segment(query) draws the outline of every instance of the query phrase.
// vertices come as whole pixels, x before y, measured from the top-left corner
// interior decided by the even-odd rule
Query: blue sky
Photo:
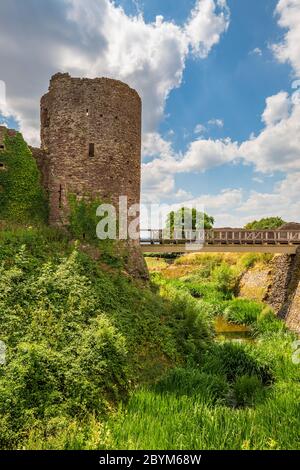
[[[263,127],[261,116],[265,106],[265,98],[284,90],[289,90],[291,83],[291,66],[277,62],[267,46],[281,39],[282,31],[278,26],[274,14],[276,0],[235,0],[227,2],[231,12],[231,21],[228,31],[219,43],[205,60],[201,61],[191,58],[187,61],[184,82],[180,88],[172,92],[167,102],[166,111],[167,117],[160,127],[161,132],[167,139],[170,128],[174,131],[174,147],[178,150],[185,150],[197,124],[201,123],[207,127],[206,137],[217,138],[229,137],[240,142],[249,138],[251,132],[258,133]],[[192,175],[181,174],[176,178],[178,186],[187,188],[197,195],[203,191],[216,193],[226,187],[250,189],[255,188],[261,189],[261,183],[253,181],[255,169],[253,165],[247,166],[240,164],[227,164],[202,174]],[[283,178],[282,172],[278,172],[273,176],[264,178],[263,190],[267,192],[271,190],[275,182]],[[147,14],[151,17],[153,13],[152,4],[156,4],[160,14],[168,14],[164,7],[158,8],[159,2],[145,2]],[[213,119],[221,119],[224,124],[223,128],[206,124]],[[185,16],[191,1],[182,1],[181,12]],[[170,8],[169,15],[176,14],[176,2],[166,2],[169,6],[173,3],[173,8]],[[261,49],[261,55],[252,52],[257,48]]]
[[[59,70],[82,76],[106,75],[121,79],[137,89],[143,98],[143,200],[180,205],[193,202],[203,204],[207,212],[215,216],[217,225],[242,225],[250,219],[270,215],[279,215],[288,220],[300,220],[297,191],[300,172],[299,104],[293,97],[292,83],[300,76],[300,0],[135,0],[67,0],[50,0],[42,4],[34,0],[27,0],[27,13],[17,18],[14,9],[23,0],[2,0],[0,7],[0,78],[7,83],[8,108],[2,111],[2,118],[12,127],[19,126],[28,140],[38,145],[38,99],[47,87],[49,76]],[[12,41],[13,34],[23,45],[24,62]],[[33,17],[40,23],[37,29],[32,28]]]

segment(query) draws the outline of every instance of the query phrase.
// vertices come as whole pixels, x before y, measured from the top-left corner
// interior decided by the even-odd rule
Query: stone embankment
[[[296,255],[280,255],[274,256],[272,260],[264,265],[257,265],[245,272],[240,281],[240,295],[251,299],[264,301],[274,309],[278,316],[285,320],[290,329],[300,333],[300,248]]]

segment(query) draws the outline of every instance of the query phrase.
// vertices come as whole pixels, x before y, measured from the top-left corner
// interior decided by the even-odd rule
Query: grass
[[[103,260],[97,261],[79,249],[80,245],[71,241],[63,232],[51,230],[46,227],[28,227],[4,229],[0,235],[0,323],[1,339],[7,346],[6,364],[0,366],[0,447],[8,449],[23,445],[31,428],[46,433],[50,422],[54,423],[52,429],[60,429],[63,422],[68,424],[94,414],[99,419],[111,413],[122,399],[125,403],[136,384],[147,384],[163,374],[172,366],[198,360],[212,337],[213,328],[211,319],[196,301],[184,291],[178,292],[169,286],[161,286],[161,295],[157,290],[124,274],[117,268],[103,269]]]
[[[235,297],[237,283],[242,272],[259,263],[266,264],[268,258],[259,256],[192,255],[176,259],[173,264],[152,257],[146,260],[152,272],[152,285],[148,286],[123,275],[117,268],[106,271],[102,265],[78,250],[65,234],[45,228],[5,229],[0,235],[0,285],[1,333],[8,346],[8,363],[0,372],[0,444],[2,448],[43,449],[232,449],[299,449],[300,397],[300,366],[292,362],[292,343],[296,338],[265,304]],[[220,316],[234,325],[248,325],[254,339],[251,343],[214,340],[213,322]]]
[[[147,449],[154,450],[165,449],[240,450],[261,449],[265,450],[282,449],[299,449],[299,384],[291,383],[287,384],[279,384],[269,392],[268,397],[253,407],[233,408],[220,404],[214,404],[213,399],[198,392],[190,394],[186,393],[180,394],[143,389],[136,392],[126,405],[120,405],[118,412],[111,417],[108,422],[100,422],[92,417],[83,423],[74,422],[66,426],[62,422],[60,434],[55,434],[50,428],[48,441],[33,430],[26,447],[32,449],[117,449],[124,450]]]

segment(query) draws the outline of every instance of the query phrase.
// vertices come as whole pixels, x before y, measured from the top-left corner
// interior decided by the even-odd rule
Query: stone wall
[[[136,213],[132,215],[131,220],[139,216],[141,172],[141,118],[142,104],[138,93],[122,82],[106,78],[87,79],[71,78],[69,74],[58,73],[52,77],[48,93],[41,98],[41,149],[30,147],[41,174],[41,181],[48,195],[49,203],[49,224],[59,226],[68,224],[68,196],[72,194],[78,197],[98,198],[102,201],[112,203],[118,211],[119,196],[128,196],[128,207],[135,204]],[[137,240],[124,242],[124,246],[128,253],[127,271],[136,277],[148,278],[147,268]],[[14,132],[0,127],[0,146],[6,132]]]
[[[274,257],[270,265],[271,271],[270,286],[269,284],[268,292],[265,299],[268,304],[277,312],[280,317],[285,318],[287,306],[289,301],[291,287],[291,283],[293,275],[295,260],[295,255],[279,255]]]
[[[247,271],[242,275],[239,286],[239,295],[253,300],[260,301],[264,301],[267,295],[271,281],[270,274],[270,266],[265,266],[259,265],[252,268]]]
[[[278,316],[285,320],[290,329],[300,333],[300,251],[295,255],[275,255],[268,265],[264,266],[256,266],[247,271],[242,277],[240,281],[240,289],[239,294],[244,297],[265,302],[273,308]]]
[[[287,326],[292,330],[297,332],[300,333],[300,282],[298,282],[296,289],[292,297],[287,314],[285,319],[286,321]]]
[[[128,205],[139,204],[140,200],[141,156],[141,101],[137,92],[122,82],[105,78],[88,79],[72,78],[67,74],[56,74],[51,79],[49,92],[41,98],[41,135],[42,149],[47,155],[49,165],[47,187],[49,192],[50,218],[49,222],[53,225],[65,224],[68,212],[68,194],[72,193],[82,197],[86,196],[99,197],[102,201],[118,204],[119,196],[124,195],[128,197]]]

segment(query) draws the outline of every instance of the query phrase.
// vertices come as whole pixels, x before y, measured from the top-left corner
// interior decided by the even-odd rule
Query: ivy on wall
[[[9,135],[7,131],[4,138],[4,148],[0,148],[0,220],[8,220],[17,223],[42,222],[46,222],[48,210],[45,194],[40,182],[40,174],[35,160],[31,152],[21,134]]]

